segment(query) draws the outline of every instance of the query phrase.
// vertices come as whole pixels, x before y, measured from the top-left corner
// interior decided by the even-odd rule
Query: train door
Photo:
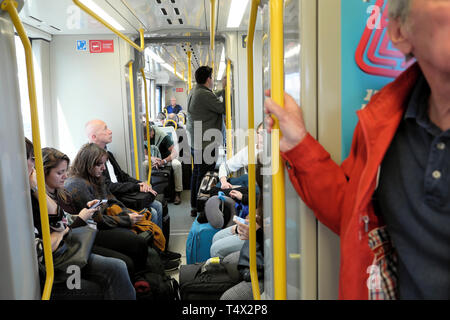
[[[340,107],[338,89],[340,82],[338,78],[339,73],[340,39],[339,30],[340,17],[336,10],[339,1],[295,1],[285,0],[283,16],[284,38],[284,90],[294,98],[298,104],[302,106],[308,131],[329,150],[335,162],[340,163],[340,121]],[[286,299],[338,299],[339,262],[339,238],[315,219],[314,214],[301,200],[290,183],[287,172],[285,170],[286,240]],[[264,176],[264,215],[268,221],[269,228],[265,228],[266,247],[265,254],[266,265],[264,294],[266,298],[274,299],[274,282],[272,249],[274,235],[270,227],[274,218],[272,210],[272,196],[277,190],[270,176]],[[270,65],[270,8],[268,0],[261,4],[261,12],[263,19],[263,35],[262,39],[263,51],[263,89],[270,89],[270,70],[277,67]],[[270,155],[270,137],[265,143],[265,153]],[[336,51],[335,55],[329,54]]]

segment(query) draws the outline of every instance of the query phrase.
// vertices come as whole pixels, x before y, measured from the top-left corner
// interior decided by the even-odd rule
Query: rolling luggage
[[[175,187],[173,173],[172,167],[168,166],[162,168],[156,169],[152,169],[151,178],[151,184],[153,189],[160,194],[164,194],[166,200],[173,203],[175,196]]]
[[[181,266],[179,275],[181,300],[219,300],[223,293],[240,282],[240,275],[236,264],[232,264],[224,263],[217,258],[210,258],[216,260],[217,259],[216,263],[207,262]]]
[[[199,262],[203,262],[210,258],[210,249],[212,242],[213,236],[221,229],[216,229],[212,227],[209,223],[205,223],[201,224],[196,219],[193,223],[190,230],[186,243],[186,258],[187,264],[191,264]]]

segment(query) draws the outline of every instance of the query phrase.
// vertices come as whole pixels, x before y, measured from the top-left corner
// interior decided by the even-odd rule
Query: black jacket
[[[140,192],[140,186],[139,184],[141,181],[135,179],[122,170],[113,155],[109,150],[108,152],[109,160],[114,169],[114,172],[117,178],[118,182],[114,183],[111,181],[109,172],[107,167],[103,174],[105,177],[105,181],[109,189],[116,197],[126,193],[135,192]]]

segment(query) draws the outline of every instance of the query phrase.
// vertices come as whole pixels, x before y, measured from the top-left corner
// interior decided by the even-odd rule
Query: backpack
[[[198,212],[202,212],[204,210],[204,206],[206,202],[210,197],[210,192],[213,187],[219,182],[219,178],[218,173],[213,171],[210,171],[206,173],[201,182],[197,196],[197,208]]]
[[[134,285],[136,290],[136,294],[137,300],[167,301],[176,301],[180,300],[180,291],[178,282],[173,278],[167,275],[163,274],[155,273],[145,271],[135,275],[137,280]]]
[[[205,262],[181,266],[179,275],[181,299],[184,300],[219,300],[223,293],[240,282],[241,281],[239,272],[236,264],[226,263],[221,262],[219,263],[211,263]]]

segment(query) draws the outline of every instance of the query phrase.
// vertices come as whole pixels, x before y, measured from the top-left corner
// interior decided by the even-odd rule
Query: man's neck
[[[421,66],[425,77],[426,78],[431,90],[431,94],[429,100],[428,114],[431,121],[443,131],[450,130],[450,74],[427,66]]]

